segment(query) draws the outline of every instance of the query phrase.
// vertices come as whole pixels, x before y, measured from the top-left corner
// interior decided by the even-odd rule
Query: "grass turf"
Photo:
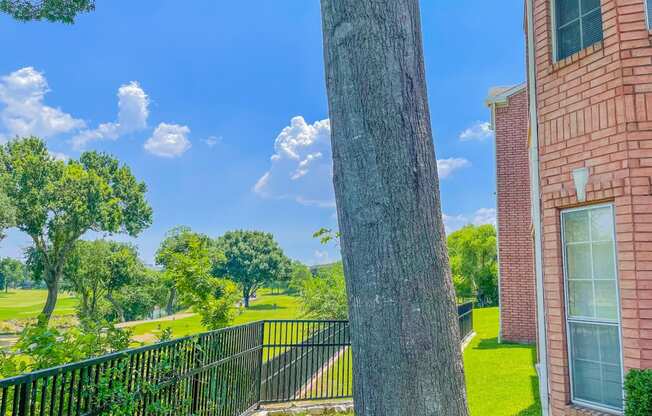
[[[538,392],[538,380],[535,368],[536,350],[534,345],[497,343],[499,317],[497,308],[487,308],[474,310],[474,328],[477,334],[464,351],[464,360],[468,398],[471,416],[535,416],[541,414]]]
[[[46,300],[47,295],[47,291],[39,289],[29,290],[10,290],[8,293],[0,292],[0,321],[8,320],[36,318],[42,310]],[[77,303],[77,299],[68,293],[60,292],[58,296],[57,304],[54,313],[56,315],[74,315]]]
[[[471,416],[537,416],[541,414],[538,392],[538,380],[535,369],[536,351],[533,345],[497,343],[499,317],[497,308],[474,309],[474,328],[476,335],[464,351],[464,364],[469,408]],[[329,368],[325,379],[329,381],[323,386],[319,384],[313,388],[314,393],[328,394],[332,391],[339,394],[343,391],[351,391],[351,371],[348,351]]]
[[[280,294],[272,294],[267,290],[261,290],[258,299],[253,301],[248,309],[244,309],[240,314],[236,316],[231,325],[238,325],[265,319],[299,319],[301,314],[300,309],[300,300],[296,297]],[[171,321],[155,322],[146,322],[130,328],[135,336],[151,333],[157,334],[164,328],[171,327],[174,338],[203,332],[208,330],[201,324],[201,318],[197,315]]]

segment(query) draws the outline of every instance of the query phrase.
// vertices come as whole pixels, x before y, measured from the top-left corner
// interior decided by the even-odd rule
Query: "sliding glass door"
[[[623,406],[623,381],[619,297],[613,209],[612,205],[599,205],[590,207],[563,211],[561,216],[566,300],[566,317],[570,365],[572,400],[576,403],[603,409],[621,411]]]

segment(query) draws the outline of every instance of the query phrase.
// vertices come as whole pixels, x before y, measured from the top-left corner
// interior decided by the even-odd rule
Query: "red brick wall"
[[[501,341],[533,343],[536,339],[536,309],[533,252],[533,243],[531,229],[528,139],[528,111],[527,92],[525,88],[510,97],[507,105],[495,108],[495,130],[497,177],[497,210],[499,263],[500,273],[500,301]]]
[[[569,404],[570,396],[568,361],[564,315],[564,301],[562,259],[560,235],[560,209],[606,201],[614,202],[616,218],[616,232],[623,335],[622,342],[625,368],[652,367],[652,41],[645,22],[644,0],[601,0],[605,40],[555,64],[552,58],[551,0],[534,0],[535,45],[541,190],[545,301],[547,319],[549,376],[551,388],[551,414],[556,415],[578,414]],[[588,166],[590,174],[586,203],[578,203],[571,177],[571,170]]]

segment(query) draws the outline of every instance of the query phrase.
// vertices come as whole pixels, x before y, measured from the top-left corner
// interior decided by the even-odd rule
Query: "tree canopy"
[[[5,257],[0,260],[0,290],[4,289],[6,292],[10,285],[14,286],[27,278],[28,272],[24,264],[20,261],[9,257]]]
[[[100,239],[91,241],[77,241],[64,267],[63,279],[80,298],[80,317],[86,319],[104,319],[110,315],[114,315],[119,321],[124,321],[124,311],[121,305],[115,299],[115,294],[123,288],[133,283],[139,275],[144,274],[144,265],[140,262],[136,248],[131,244]]]
[[[471,298],[476,298],[478,303],[483,306],[498,304],[498,276],[496,231],[494,225],[482,225],[478,226],[468,225],[448,235],[448,246],[452,273],[458,297]]]
[[[156,258],[157,264],[163,266],[163,274],[171,293],[177,294],[183,303],[191,305],[195,311],[199,313],[205,326],[214,329],[226,326],[231,320],[234,305],[237,299],[237,289],[234,283],[218,276],[213,276],[210,272],[225,261],[224,256],[208,236],[194,232],[187,227],[178,227],[168,232],[157,253]]]
[[[38,21],[43,20],[70,24],[74,23],[75,19],[78,14],[90,12],[95,10],[95,0],[14,0],[0,0],[0,12],[7,14],[19,21]]]
[[[48,297],[43,313],[48,321],[55,306],[60,281],[65,263],[76,242],[87,232],[125,233],[134,237],[150,225],[152,220],[152,210],[145,199],[146,185],[136,180],[130,169],[109,155],[95,152],[84,152],[78,160],[60,161],[51,156],[42,140],[35,137],[11,140],[0,148],[0,188],[7,196],[15,211],[14,226],[29,235],[33,241],[32,261],[39,262],[40,277],[44,280],[48,288]]]
[[[241,290],[245,308],[249,306],[249,299],[256,290],[266,283],[281,280],[289,280],[292,272],[290,259],[287,258],[278,244],[274,239],[272,234],[259,231],[250,231],[239,230],[227,232],[216,240],[217,248],[225,255],[225,262],[216,263],[212,273],[216,276],[224,276],[237,283]]]

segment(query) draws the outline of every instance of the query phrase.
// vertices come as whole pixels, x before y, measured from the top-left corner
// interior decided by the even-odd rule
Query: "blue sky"
[[[137,177],[148,184],[148,198],[154,210],[154,224],[136,239],[142,258],[149,263],[166,230],[184,224],[215,237],[230,229],[259,229],[272,232],[289,256],[311,264],[338,259],[337,247],[321,246],[310,234],[320,227],[336,227],[331,178],[328,114],[323,72],[321,25],[318,0],[254,0],[233,2],[161,0],[98,0],[96,12],[81,16],[74,26],[45,23],[19,23],[0,15],[0,140],[29,132],[45,137],[54,155],[75,158],[85,149],[108,151],[129,165]],[[442,1],[424,0],[422,4],[423,35],[432,122],[441,175],[443,209],[449,231],[470,222],[491,222],[495,214],[494,145],[486,126],[489,114],[483,103],[490,86],[518,84],[524,80],[523,1],[513,0],[490,2],[479,0]],[[0,255],[19,256],[30,240],[16,231],[0,244]]]

